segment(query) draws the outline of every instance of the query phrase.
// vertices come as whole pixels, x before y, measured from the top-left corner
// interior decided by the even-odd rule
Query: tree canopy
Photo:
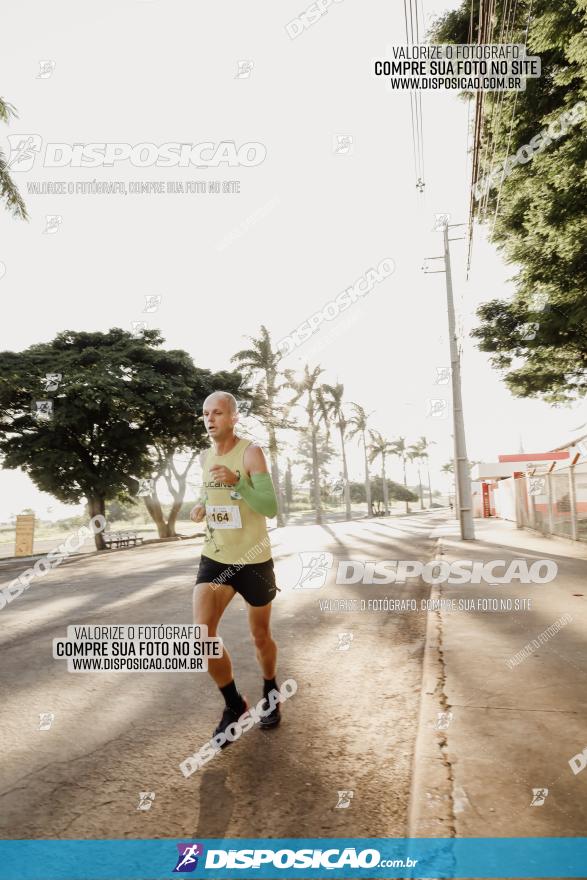
[[[474,202],[476,219],[487,224],[491,240],[499,247],[507,263],[516,267],[514,298],[507,300],[493,299],[479,307],[480,326],[472,332],[482,350],[491,354],[493,364],[503,372],[507,386],[516,395],[558,402],[582,396],[587,392],[587,312],[584,292],[587,287],[586,222],[587,184],[584,172],[587,155],[585,128],[587,117],[587,0],[540,0],[517,2],[512,19],[512,5],[504,0],[496,0],[493,23],[493,42],[503,29],[510,42],[527,42],[528,54],[541,56],[542,76],[527,80],[526,91],[484,94],[480,139],[478,179],[485,176],[525,145],[539,145],[530,158],[504,176],[502,171],[495,178],[496,185]],[[438,19],[432,32],[435,42],[476,42],[479,35],[479,1],[474,0],[471,37],[471,3],[465,0],[460,7]],[[560,122],[562,113],[574,113],[575,123],[563,126]]]
[[[153,470],[152,449],[158,446],[167,449],[204,446],[205,430],[200,415],[204,397],[219,387],[238,394],[241,381],[238,373],[217,373],[197,368],[186,351],[162,349],[163,339],[156,330],[147,330],[138,338],[117,327],[105,333],[63,331],[50,342],[34,345],[22,352],[0,352],[0,451],[5,469],[22,468],[40,489],[69,504],[87,498],[90,515],[104,514],[105,500],[124,499],[136,495],[140,478],[150,478]],[[50,401],[51,406],[40,417],[36,410],[36,401]],[[47,374],[54,376],[51,386],[46,380]]]

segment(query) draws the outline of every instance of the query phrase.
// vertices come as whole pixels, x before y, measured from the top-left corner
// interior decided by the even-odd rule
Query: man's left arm
[[[234,488],[252,509],[268,518],[275,517],[278,509],[276,496],[271,476],[269,472],[262,448],[252,443],[246,448],[243,460],[245,471],[240,477]]]

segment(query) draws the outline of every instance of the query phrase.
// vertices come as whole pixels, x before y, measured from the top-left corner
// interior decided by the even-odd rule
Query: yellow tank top
[[[217,455],[213,448],[207,451],[203,468],[203,482],[204,502],[206,506],[206,536],[202,551],[202,555],[225,564],[254,564],[269,560],[272,554],[265,517],[250,508],[231,485],[216,482],[210,474],[210,469],[216,465],[224,466],[240,476],[246,473],[244,465],[244,453],[251,441],[241,438],[231,451],[223,455]]]

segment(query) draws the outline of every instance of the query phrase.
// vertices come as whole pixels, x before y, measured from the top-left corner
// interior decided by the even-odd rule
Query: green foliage
[[[498,202],[499,185],[491,190],[485,206],[482,199],[476,203],[476,218],[489,224],[491,237],[508,263],[517,267],[515,296],[511,301],[492,300],[479,307],[480,326],[473,332],[481,350],[492,354],[492,363],[504,373],[506,383],[516,396],[540,397],[554,403],[581,397],[587,392],[587,312],[584,292],[587,287],[587,260],[584,247],[587,236],[587,181],[583,171],[587,160],[587,103],[581,120],[504,178]],[[528,54],[539,54],[542,62],[542,77],[528,80],[526,90],[519,93],[485,93],[484,117],[481,147],[481,177],[534,138],[578,102],[587,102],[587,0],[534,0],[528,35]],[[457,11],[445,14],[434,26],[434,39],[438,42],[467,42],[470,5],[465,0]],[[529,0],[517,4],[512,42],[523,42],[530,6]],[[504,0],[496,0],[494,35],[500,32],[504,11]],[[548,307],[536,310],[534,295],[546,293]]]
[[[394,481],[387,479],[388,492],[390,500],[405,501],[417,501],[418,497],[415,493]],[[366,490],[364,482],[350,482],[350,488],[351,500],[356,503],[366,503]],[[370,480],[372,500],[375,503],[383,503],[383,485],[381,477],[375,477]]]
[[[133,499],[129,501],[117,499],[113,499],[106,504],[105,515],[109,523],[116,522],[127,522],[132,521],[143,515],[144,511],[144,506],[139,504],[137,500]]]
[[[313,478],[313,466],[312,439],[306,434],[302,434],[298,442],[297,451],[298,458],[293,462],[303,466],[302,482],[312,482]],[[326,471],[331,460],[335,455],[335,451],[328,438],[324,434],[317,432],[316,439],[317,463],[321,481],[327,480]]]
[[[291,505],[293,498],[293,486],[292,479],[291,464],[288,459],[288,465],[285,474],[284,486],[285,498],[287,504]]]
[[[4,201],[8,209],[12,214],[16,218],[28,220],[27,209],[18,189],[12,179],[4,153],[0,149],[0,200]],[[8,124],[12,118],[18,118],[15,108],[9,103],[0,97],[0,121]]]
[[[213,373],[195,367],[189,355],[181,350],[162,350],[163,339],[156,330],[147,330],[138,339],[117,327],[104,333],[62,331],[53,341],[32,346],[24,352],[0,352],[0,451],[5,469],[22,468],[42,491],[48,492],[63,502],[79,503],[82,498],[94,499],[103,510],[104,498],[127,502],[137,489],[137,478],[150,476],[153,468],[150,451],[153,446],[172,448],[190,446],[197,449],[204,443],[205,431],[200,415],[203,400],[215,387],[238,392],[240,377],[235,373]],[[34,400],[53,398],[54,412],[51,421],[37,421],[31,409]],[[63,378],[56,391],[46,392],[42,380],[46,373],[61,373]]]

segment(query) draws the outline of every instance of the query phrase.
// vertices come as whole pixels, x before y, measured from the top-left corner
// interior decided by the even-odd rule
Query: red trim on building
[[[498,460],[500,463],[515,462],[552,461],[567,460],[570,456],[568,451],[552,451],[554,452],[537,453],[533,454],[525,453],[520,453],[509,455],[499,455]]]

